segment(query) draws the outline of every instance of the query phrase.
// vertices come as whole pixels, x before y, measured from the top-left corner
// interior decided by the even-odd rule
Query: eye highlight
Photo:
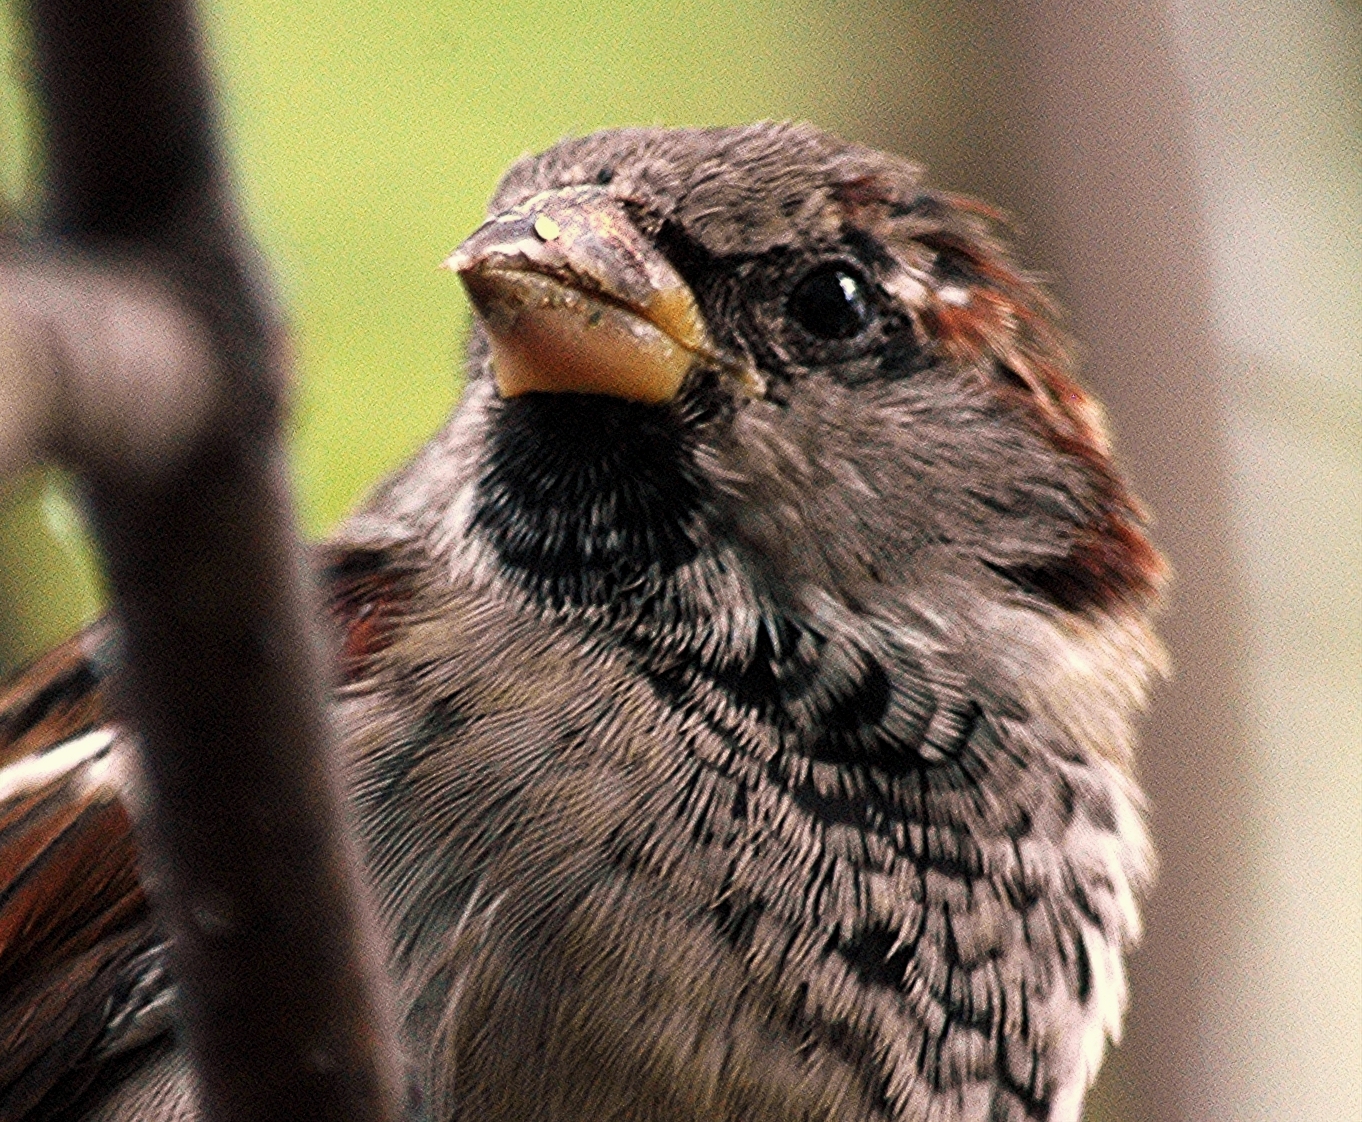
[[[787,306],[790,316],[811,335],[824,340],[848,339],[860,333],[870,324],[873,315],[863,279],[849,265],[834,263],[819,266],[804,276],[791,292]]]

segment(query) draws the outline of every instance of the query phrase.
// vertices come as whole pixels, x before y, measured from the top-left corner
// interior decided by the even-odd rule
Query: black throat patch
[[[708,498],[708,488],[694,464],[693,441],[685,423],[670,409],[597,396],[566,394],[529,394],[496,404],[489,428],[489,441],[477,487],[473,528],[487,536],[511,579],[542,604],[553,609],[608,606],[650,595],[662,581],[697,557],[704,536],[699,515]]]

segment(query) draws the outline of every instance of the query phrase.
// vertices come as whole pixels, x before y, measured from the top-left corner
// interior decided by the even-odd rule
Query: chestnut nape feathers
[[[1123,957],[1135,939],[1151,861],[1131,768],[1132,722],[1163,659],[1148,622],[1163,573],[1137,505],[1111,462],[1099,410],[1078,386],[1049,302],[1004,249],[988,209],[926,187],[915,166],[801,124],[610,132],[568,140],[508,171],[481,226],[448,259],[475,308],[463,399],[449,423],[320,550],[319,563],[343,640],[333,709],[346,747],[347,779],[401,1004],[413,1119],[468,1122],[1074,1121],[1126,1004]],[[0,779],[0,1119],[183,1122],[196,1118],[194,1077],[175,1041],[176,982],[141,886],[123,798],[134,747],[105,709],[115,624],[101,625],[0,692],[0,759],[24,755]]]

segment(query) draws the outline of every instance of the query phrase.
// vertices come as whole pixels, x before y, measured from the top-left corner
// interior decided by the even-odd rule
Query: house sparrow
[[[1126,1002],[1122,955],[1138,934],[1137,898],[1151,867],[1131,765],[1132,719],[1162,658],[1148,621],[1163,570],[1109,454],[1099,410],[1075,383],[1048,301],[1001,247],[988,209],[926,188],[913,165],[798,124],[611,132],[566,141],[507,172],[484,223],[449,259],[476,308],[463,400],[451,422],[323,548],[322,572],[342,638],[335,704],[353,802],[401,1002],[415,1117],[447,1121],[1074,1120]],[[124,732],[101,721],[113,639],[108,625],[32,669],[0,701],[0,838],[0,1118],[193,1119],[193,1078],[173,1038],[175,986],[139,884],[124,802],[131,779]]]

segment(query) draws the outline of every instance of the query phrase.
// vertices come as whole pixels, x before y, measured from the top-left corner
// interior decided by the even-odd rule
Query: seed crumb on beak
[[[714,346],[692,291],[663,254],[641,234],[615,200],[597,188],[573,186],[544,192],[485,223],[444,262],[459,275],[486,330],[498,392],[507,399],[533,392],[600,394],[653,404],[674,400],[692,369],[701,364],[726,370],[734,364]]]

